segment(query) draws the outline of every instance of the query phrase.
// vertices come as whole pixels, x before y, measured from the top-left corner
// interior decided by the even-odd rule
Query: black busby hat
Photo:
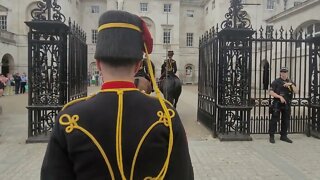
[[[114,10],[112,11],[108,11],[101,15],[99,20],[99,24],[97,42],[96,46],[95,59],[100,60],[108,61],[108,59],[126,59],[141,60],[143,57],[143,51],[145,51],[144,43],[146,43],[148,53],[151,53],[152,49],[152,39],[149,31],[146,26],[145,22],[138,16],[124,11],[118,11]]]

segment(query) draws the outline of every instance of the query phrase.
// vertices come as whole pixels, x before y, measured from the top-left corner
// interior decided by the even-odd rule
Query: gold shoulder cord
[[[144,180],[160,180],[164,179],[168,169],[171,154],[173,145],[173,136],[172,119],[175,115],[174,110],[168,109],[165,103],[166,101],[163,97],[162,99],[161,93],[156,83],[149,55],[145,43],[144,46],[147,58],[147,62],[149,74],[151,78],[152,83],[155,88],[156,96],[158,99],[163,110],[158,111],[157,114],[159,118],[156,122],[149,127],[142,137],[138,145],[134,155],[130,173],[130,180],[133,180],[135,164],[140,150],[142,145],[149,134],[153,128],[157,126],[162,124],[169,129],[169,139],[168,152],[164,164],[162,168],[156,177],[145,177]],[[122,152],[122,126],[123,104],[123,97],[124,91],[138,90],[134,88],[129,88],[125,89],[119,89],[103,90],[99,92],[116,92],[118,96],[118,109],[116,129],[116,152],[117,164],[122,180],[126,180],[126,179],[123,167]],[[79,115],[75,115],[71,116],[67,114],[63,114],[59,119],[59,123],[64,126],[68,126],[65,128],[66,133],[71,133],[75,129],[79,130],[89,137],[98,149],[102,156],[105,162],[109,172],[112,180],[115,180],[114,172],[107,156],[102,147],[92,134],[85,129],[78,125],[77,122],[80,118],[79,119]],[[127,28],[136,30],[141,32],[140,28],[136,26],[131,24],[121,23],[110,23],[99,26],[98,32],[99,31],[109,28]],[[77,102],[81,101],[86,100],[92,97],[92,96],[85,98],[79,99],[66,104],[63,110],[67,107]]]

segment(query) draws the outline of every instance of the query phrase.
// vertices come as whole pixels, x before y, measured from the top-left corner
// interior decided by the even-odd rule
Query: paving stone
[[[269,144],[267,135],[252,135],[253,141],[249,142],[221,142],[211,137],[211,133],[204,127],[196,121],[197,95],[197,86],[184,86],[182,95],[179,101],[177,109],[184,124],[188,136],[190,152],[196,180],[263,180],[267,179],[278,180],[300,180],[305,179],[316,180],[320,180],[320,139],[309,138],[302,134],[289,135],[294,142],[290,144],[280,141],[277,134],[275,144]],[[27,103],[27,95],[19,95],[15,96],[8,96],[0,98],[0,104],[3,108],[3,113],[0,117],[0,180],[34,180],[39,179],[41,165],[44,154],[46,148],[46,144],[24,144],[27,137],[27,111],[25,107]],[[94,91],[99,88],[90,88],[90,91]]]

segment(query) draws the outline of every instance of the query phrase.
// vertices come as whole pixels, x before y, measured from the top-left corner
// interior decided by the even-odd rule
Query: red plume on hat
[[[152,54],[153,46],[153,40],[150,32],[144,20],[142,19],[141,18],[142,22],[143,40],[146,45],[147,49],[148,52],[145,52],[145,49],[144,52],[150,54],[151,52]]]

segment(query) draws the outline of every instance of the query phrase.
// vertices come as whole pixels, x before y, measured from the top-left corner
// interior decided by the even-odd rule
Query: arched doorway
[[[185,67],[185,84],[193,84],[194,76],[194,65],[190,64],[187,64]]]
[[[6,54],[2,57],[1,64],[2,64],[1,67],[1,74],[4,74],[6,77],[8,73],[13,73],[14,65],[14,60],[12,56],[13,55],[7,54]]]
[[[89,86],[93,85],[97,86],[102,83],[102,79],[101,79],[99,70],[97,68],[96,62],[92,62],[92,64],[91,62],[89,66],[88,81],[89,79],[88,83],[91,85]]]
[[[93,63],[90,63],[89,67],[89,71],[90,75],[99,74],[99,70],[97,68],[96,62],[91,62]]]

